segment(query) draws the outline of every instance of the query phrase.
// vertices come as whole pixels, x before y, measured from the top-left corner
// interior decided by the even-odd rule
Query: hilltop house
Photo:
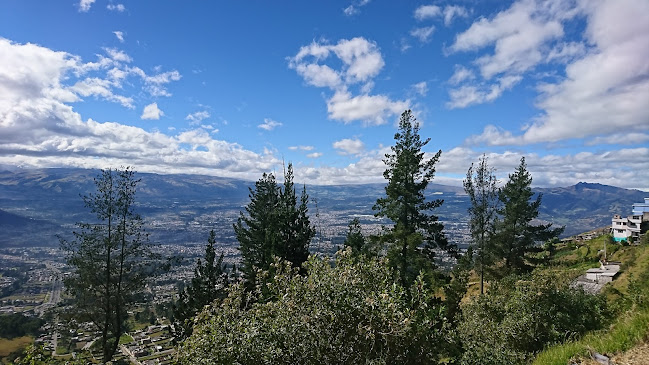
[[[619,242],[624,240],[629,241],[632,239],[637,240],[642,232],[641,229],[642,222],[649,222],[649,198],[644,198],[644,203],[633,203],[632,215],[627,217],[623,217],[617,214],[613,216],[611,230],[615,241]]]

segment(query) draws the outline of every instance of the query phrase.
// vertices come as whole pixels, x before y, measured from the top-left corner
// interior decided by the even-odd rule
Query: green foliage
[[[289,163],[283,188],[280,188],[272,174],[263,174],[262,178],[255,183],[255,188],[250,190],[250,202],[245,209],[247,214],[241,212],[237,222],[233,226],[238,241],[242,259],[241,271],[250,289],[258,280],[257,275],[258,270],[269,270],[275,256],[288,260],[295,267],[299,268],[308,256],[308,246],[315,233],[315,229],[311,226],[308,215],[308,196],[304,187],[298,206],[295,190],[293,183],[293,167]]]
[[[477,250],[476,259],[476,267],[480,276],[480,293],[484,294],[484,278],[485,268],[491,265],[494,261],[493,250],[495,227],[495,221],[497,216],[498,202],[498,194],[497,181],[494,168],[489,166],[486,155],[483,154],[474,172],[473,165],[468,169],[466,178],[463,183],[465,191],[470,199],[471,205],[468,210],[469,214],[469,225],[472,238]]]
[[[398,132],[394,135],[395,143],[383,161],[388,166],[383,175],[388,181],[385,191],[386,197],[378,199],[373,208],[376,212],[376,216],[389,218],[395,224],[381,238],[390,244],[389,255],[391,264],[399,270],[402,286],[411,283],[421,270],[432,266],[433,248],[451,249],[443,232],[443,226],[436,215],[430,214],[432,210],[442,205],[443,200],[426,201],[425,193],[428,183],[434,178],[435,166],[441,154],[441,150],[427,160],[422,149],[431,139],[422,141],[419,134],[419,125],[409,109],[401,115]]]
[[[204,306],[211,304],[214,300],[226,298],[226,289],[231,279],[227,267],[223,262],[224,255],[222,253],[217,260],[214,246],[216,242],[215,237],[215,232],[211,230],[205,252],[204,263],[199,259],[194,270],[194,276],[188,286],[179,293],[179,299],[174,303],[173,308],[172,328],[176,340],[183,340],[191,334],[193,327],[193,319],[197,313],[201,311]]]
[[[607,312],[605,298],[587,294],[580,290],[571,289],[557,276],[535,274],[530,276],[510,276],[494,284],[486,295],[478,297],[463,308],[463,319],[458,328],[465,352],[461,360],[461,364],[522,364],[532,359],[533,355],[548,345],[565,341],[591,330],[599,328],[604,322]]]
[[[353,254],[357,255],[376,256],[377,254],[375,247],[370,239],[366,238],[363,234],[359,218],[355,218],[348,224],[348,229],[344,243],[345,246],[350,248]]]
[[[354,257],[349,249],[338,253],[334,265],[327,260],[311,256],[305,265],[307,276],[303,277],[290,264],[277,262],[273,265],[275,273],[272,281],[267,284],[269,290],[277,300],[269,302],[257,301],[258,292],[247,293],[239,283],[230,287],[228,297],[200,315],[192,336],[182,344],[179,350],[179,364],[394,364],[398,363],[417,364],[437,363],[446,351],[447,336],[443,308],[435,298],[430,287],[419,276],[411,287],[405,288],[393,281],[393,274],[384,260]]]
[[[35,336],[39,334],[39,329],[44,323],[44,321],[36,317],[28,317],[22,314],[8,314],[6,315],[0,315],[0,337],[10,339],[27,335]]]
[[[135,179],[134,172],[128,168],[120,170],[103,170],[95,180],[96,192],[83,196],[84,203],[95,216],[96,223],[78,223],[79,231],[74,232],[75,239],[71,241],[61,241],[61,247],[66,253],[66,261],[75,271],[65,279],[66,290],[74,297],[75,315],[79,320],[93,322],[101,334],[100,341],[102,348],[104,359],[112,359],[118,345],[118,339],[126,329],[127,311],[134,302],[134,296],[143,289],[150,272],[151,262],[146,260],[153,257],[147,236],[144,232],[142,219],[134,210],[136,187],[139,180]]]
[[[504,260],[504,267],[494,274],[502,277],[514,273],[522,273],[529,272],[543,260],[536,255],[543,250],[538,244],[559,236],[563,231],[564,227],[552,229],[552,224],[542,225],[531,225],[532,220],[538,217],[542,194],[538,195],[534,201],[530,201],[533,195],[531,188],[532,178],[527,170],[524,156],[515,172],[509,175],[509,179],[505,186],[499,191],[499,197],[502,207],[499,211],[501,217],[496,223],[497,232],[495,238],[496,242],[495,249],[496,257]]]

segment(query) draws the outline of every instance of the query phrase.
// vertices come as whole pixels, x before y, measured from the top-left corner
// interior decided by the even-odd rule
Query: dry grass
[[[25,347],[33,342],[33,338],[29,336],[25,336],[19,337],[9,340],[9,339],[0,338],[0,358],[5,357],[15,351]]]

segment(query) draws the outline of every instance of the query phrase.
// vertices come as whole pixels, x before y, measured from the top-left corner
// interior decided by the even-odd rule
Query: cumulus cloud
[[[333,148],[337,149],[339,154],[344,155],[357,155],[363,152],[365,148],[364,143],[358,139],[354,138],[355,139],[343,139],[339,141],[333,142]]]
[[[158,108],[157,103],[154,102],[144,107],[143,112],[141,116],[141,119],[146,120],[159,120],[161,116],[164,116],[164,113]]]
[[[79,5],[79,12],[88,12],[90,9],[92,5],[96,0],[80,0]]]
[[[475,85],[467,85],[456,88],[449,91],[450,101],[446,104],[448,108],[452,109],[459,108],[463,108],[473,104],[479,104],[492,101],[501,96],[504,91],[510,89],[522,80],[522,76],[505,76],[498,79],[495,83]]]
[[[307,158],[311,158],[313,159],[321,157],[324,154],[319,152],[313,152],[315,153],[310,153],[306,155]]]
[[[384,66],[384,60],[376,44],[361,37],[348,40],[344,39],[335,44],[330,44],[326,42],[314,42],[301,48],[295,56],[289,58],[289,67],[295,70],[304,79],[307,84],[318,87],[327,87],[335,93],[326,101],[330,119],[340,120],[345,122],[360,121],[367,125],[385,124],[386,118],[399,113],[408,108],[410,101],[393,101],[386,95],[368,95],[375,84],[373,80]],[[343,64],[339,69],[335,69],[329,65],[323,64],[332,54]],[[360,84],[361,95],[354,96],[350,90],[352,86]]]
[[[113,33],[121,43],[124,43],[124,33],[121,31],[113,31]]]
[[[91,86],[103,86],[102,82],[89,81],[83,85],[89,89],[82,89],[76,80],[91,70],[103,70],[114,65],[114,61],[100,61],[93,65],[84,64],[79,57],[65,52],[55,51],[33,44],[16,44],[0,37],[0,81],[0,164],[28,167],[47,167],[64,166],[88,168],[103,168],[107,166],[131,165],[144,172],[197,173],[244,178],[254,180],[264,171],[270,171],[282,162],[269,153],[258,153],[244,149],[238,144],[213,139],[202,129],[183,132],[175,137],[155,131],[149,132],[139,128],[112,122],[99,122],[92,119],[84,120],[71,104],[80,102],[81,93],[89,95],[97,94]],[[80,81],[93,80],[93,77],[82,77]]]
[[[475,79],[475,76],[473,72],[469,69],[461,65],[455,65],[455,69],[454,73],[450,79],[449,78],[449,83],[453,85],[456,85],[465,81]]]
[[[421,42],[425,43],[430,41],[430,39],[436,27],[432,26],[427,26],[429,27],[422,27],[411,30],[410,34]]]
[[[642,143],[642,137],[649,129],[649,110],[647,103],[649,96],[649,3],[641,0],[631,0],[613,4],[609,2],[585,2],[580,9],[586,18],[585,40],[580,43],[562,43],[548,50],[547,60],[560,59],[566,61],[565,76],[554,83],[542,82],[536,86],[540,94],[536,105],[542,112],[523,128],[523,133],[518,135],[492,127],[486,128],[482,135],[470,137],[469,142],[493,145],[523,144],[558,141],[568,139],[594,137],[591,141],[604,141],[609,134],[619,135],[620,131],[630,136],[627,140]],[[462,98],[452,95],[450,107],[468,105],[473,97]],[[457,44],[472,44],[468,39]]]
[[[452,5],[450,6],[446,6],[444,10],[444,22],[446,26],[449,26],[452,22],[454,18],[461,17],[467,17],[469,14],[466,8],[460,6]]]
[[[124,12],[126,9],[124,5],[122,4],[114,4],[110,3],[107,5],[107,9],[111,11]]]
[[[274,129],[283,125],[281,122],[278,122],[269,118],[264,118],[264,123],[258,125],[258,127],[267,131],[270,131]]]

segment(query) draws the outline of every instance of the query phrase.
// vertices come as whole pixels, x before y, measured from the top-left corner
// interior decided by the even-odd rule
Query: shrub
[[[260,302],[258,293],[246,294],[241,283],[230,287],[228,297],[221,303],[214,305],[199,316],[192,336],[182,343],[179,350],[179,363],[185,364],[348,364],[437,363],[444,354],[447,331],[443,308],[435,298],[430,287],[419,277],[411,288],[406,289],[393,281],[395,276],[383,259],[351,258],[351,250],[338,252],[334,266],[327,260],[311,256],[305,265],[307,277],[301,276],[289,265],[276,262],[274,278],[266,285],[276,300]]]
[[[495,284],[487,294],[476,299],[463,308],[463,319],[458,328],[465,351],[461,360],[461,364],[521,364],[530,360],[534,354],[549,344],[561,342],[575,337],[593,329],[599,328],[604,320],[606,312],[604,297],[589,295],[580,290],[571,289],[557,277],[537,274],[529,276],[513,276]]]

